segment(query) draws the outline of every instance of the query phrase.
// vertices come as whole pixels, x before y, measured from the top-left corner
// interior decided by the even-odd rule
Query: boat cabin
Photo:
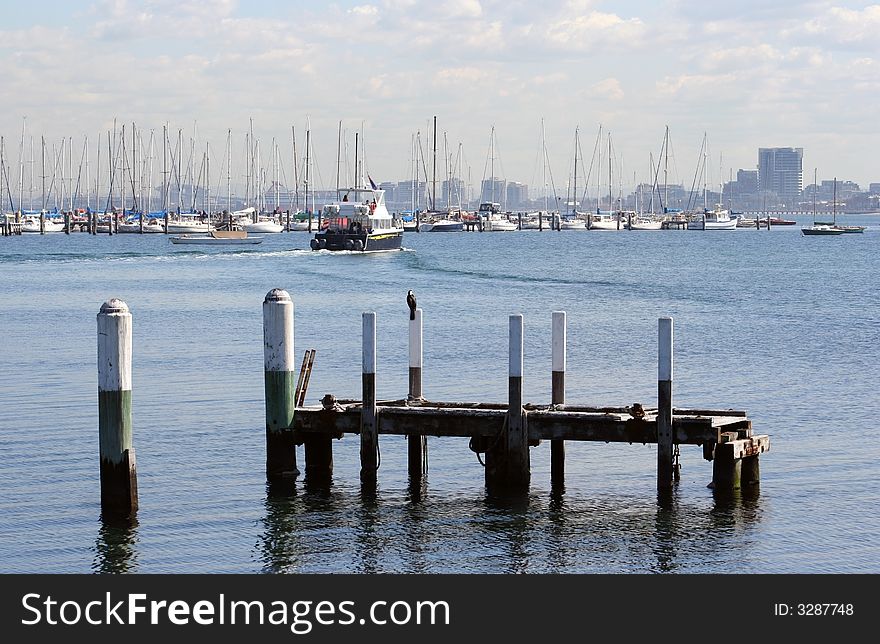
[[[484,202],[480,204],[478,212],[480,216],[485,216],[496,215],[501,213],[501,207],[499,203],[493,202]]]
[[[383,190],[361,189],[347,189],[342,201],[325,205],[322,212],[323,225],[326,230],[336,233],[371,234],[394,228],[392,217],[385,206]]]

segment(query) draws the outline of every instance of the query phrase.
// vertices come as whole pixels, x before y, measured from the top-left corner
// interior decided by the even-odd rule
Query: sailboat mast
[[[22,132],[19,151],[20,170],[19,185],[19,213],[23,213],[23,191],[24,161],[23,157],[24,153],[24,145],[26,133],[26,116],[23,120]]]
[[[437,118],[435,114],[433,118],[433,149],[432,172],[432,190],[431,209],[436,211],[436,164],[437,142],[437,131],[436,126]]]
[[[613,166],[612,153],[612,143],[611,134],[609,131],[608,136],[608,165],[609,187],[609,212],[613,214],[613,196],[612,183],[613,177],[612,170]]]
[[[664,213],[668,211],[668,207],[669,203],[668,198],[668,150],[669,128],[667,124],[666,128],[664,142],[664,202],[663,207]]]
[[[360,187],[358,180],[358,148],[359,134],[357,131],[355,134],[354,165],[354,171],[355,173],[353,186],[356,188]]]
[[[833,225],[837,226],[836,225],[836,205],[837,207],[836,198],[836,177],[834,177],[833,182],[833,197],[832,201],[833,215]]]
[[[340,198],[340,172],[341,152],[342,130],[342,120],[340,120],[338,126],[337,158],[336,167],[336,194],[337,202]]]
[[[545,135],[544,121],[542,117],[541,122],[541,137],[542,141],[541,146],[542,168],[542,179],[544,198],[544,211],[548,213],[547,199],[548,201],[546,173],[546,158]]]
[[[577,217],[577,207],[578,203],[577,194],[577,164],[579,140],[578,141],[579,131],[579,126],[576,126],[575,137],[574,166],[572,197],[573,197],[573,213],[574,217]]]
[[[813,189],[812,204],[814,225],[815,225],[816,215],[816,194],[818,186],[817,183],[817,168],[814,167],[814,180]]]
[[[292,160],[294,184],[294,208],[297,212],[299,203],[298,198],[298,175],[297,160],[296,147],[295,126],[291,125],[292,137]],[[338,168],[337,170],[337,199],[338,197]]]
[[[231,205],[231,129],[228,129],[227,142],[227,157],[226,161],[227,169],[227,211],[229,214],[231,222],[231,214],[232,210]]]

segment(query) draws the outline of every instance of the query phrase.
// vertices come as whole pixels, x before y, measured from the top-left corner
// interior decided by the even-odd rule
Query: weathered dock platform
[[[555,488],[564,481],[565,441],[657,444],[657,489],[667,492],[680,477],[680,445],[700,446],[705,459],[713,462],[712,487],[723,492],[759,482],[759,456],[770,449],[769,435],[755,435],[745,410],[679,409],[673,407],[673,318],[658,318],[657,366],[658,380],[656,407],[637,403],[617,408],[565,405],[567,319],[564,310],[551,313],[550,403],[542,405],[523,402],[524,316],[509,315],[508,402],[432,402],[423,396],[423,313],[409,292],[409,390],[405,399],[380,401],[376,399],[377,349],[377,319],[375,311],[362,314],[362,397],[358,400],[341,400],[327,393],[317,407],[302,405],[315,362],[315,349],[306,350],[297,380],[294,353],[294,302],[286,290],[272,289],[263,301],[263,340],[265,400],[266,477],[270,484],[289,482],[298,478],[297,447],[304,446],[306,483],[326,484],[333,477],[333,441],[349,434],[360,437],[360,481],[367,486],[375,484],[380,464],[380,435],[406,436],[409,482],[418,483],[425,477],[429,436],[466,438],[484,467],[486,486],[490,493],[527,494],[530,486],[530,448],[550,440],[551,482]],[[105,303],[98,314],[99,420],[102,511],[131,516],[138,508],[137,470],[133,443],[131,374],[132,358],[132,318],[124,301],[113,299]]]

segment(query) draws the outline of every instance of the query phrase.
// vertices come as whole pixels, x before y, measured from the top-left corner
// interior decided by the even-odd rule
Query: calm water
[[[730,232],[545,232],[406,235],[404,252],[370,256],[311,254],[306,232],[271,236],[260,246],[244,252],[172,246],[163,235],[96,237],[81,234],[0,238],[0,395],[0,572],[650,572],[880,572],[880,451],[873,422],[880,414],[880,319],[880,218],[851,215],[843,222],[869,224],[866,234],[804,238],[796,227]],[[698,447],[682,446],[683,474],[671,504],[657,503],[654,446],[568,443],[565,494],[550,494],[548,443],[532,450],[532,492],[524,501],[508,505],[486,498],[482,467],[463,439],[430,439],[428,480],[418,495],[407,487],[405,439],[383,436],[378,491],[363,495],[358,479],[358,440],[351,436],[334,444],[335,475],[329,490],[298,488],[291,497],[269,495],[265,486],[261,304],[271,287],[286,288],[296,300],[296,359],[310,346],[318,351],[307,402],[331,392],[340,397],[360,397],[360,312],[378,311],[378,397],[400,398],[407,388],[407,288],[414,288],[425,316],[425,396],[437,400],[506,401],[508,314],[525,314],[526,401],[549,402],[551,311],[568,311],[568,403],[609,405],[653,404],[656,396],[656,318],[672,314],[676,327],[675,405],[747,409],[757,432],[771,434],[772,451],[761,458],[761,492],[721,500],[706,487],[712,471]],[[134,525],[103,523],[99,507],[95,314],[110,296],[125,299],[134,315],[134,419],[141,507]]]

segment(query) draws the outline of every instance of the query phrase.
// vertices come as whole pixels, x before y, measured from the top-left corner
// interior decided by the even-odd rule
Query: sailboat
[[[844,233],[844,230],[836,225],[836,176],[834,182],[833,211],[833,223],[823,222],[816,221],[816,190],[817,186],[816,177],[816,171],[814,168],[813,203],[813,222],[812,226],[802,228],[802,235],[840,235]]]
[[[488,157],[489,166],[490,201],[481,202],[478,209],[477,215],[483,222],[484,231],[516,231],[519,225],[511,221],[503,214],[501,204],[495,201],[495,187],[499,182],[494,173],[495,151],[495,130],[493,125],[491,129]],[[485,179],[482,185],[485,192]]]

